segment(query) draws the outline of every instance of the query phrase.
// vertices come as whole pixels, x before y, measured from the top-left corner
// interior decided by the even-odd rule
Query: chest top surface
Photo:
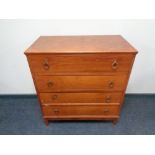
[[[137,53],[137,50],[125,40],[122,36],[118,35],[89,35],[87,36],[42,36],[37,39],[25,52],[25,54],[47,54],[51,53],[55,54],[64,53],[123,53],[121,52],[128,53]]]

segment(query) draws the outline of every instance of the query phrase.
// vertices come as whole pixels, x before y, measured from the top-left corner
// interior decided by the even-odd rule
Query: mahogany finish
[[[62,54],[52,55],[46,54],[33,55],[29,56],[29,60],[33,69],[34,73],[41,74],[39,75],[44,75],[67,74],[72,73],[72,75],[75,74],[85,74],[90,73],[99,74],[103,72],[125,72],[129,71],[132,62],[133,56],[134,55],[128,54],[108,54],[108,55],[104,53],[105,54],[68,54],[66,55]],[[93,61],[93,66],[92,64]]]
[[[25,53],[27,57],[37,93],[45,122],[47,125],[49,120],[112,120],[115,124],[119,117],[124,98],[124,96],[131,70],[137,50],[133,47],[122,37],[118,35],[104,35],[100,36],[41,36]]]
[[[44,105],[43,108],[43,112],[45,117],[56,116],[54,117],[59,116],[60,117],[71,116],[69,115],[74,116],[82,117],[87,116],[88,118],[89,114],[91,117],[100,115],[104,116],[105,114],[106,118],[108,116],[116,117],[117,118],[119,114],[119,105],[87,105]]]
[[[70,92],[72,93],[40,93],[40,97],[41,97],[42,104],[49,104],[53,103],[55,104],[57,103],[58,105],[63,103],[67,104],[72,103],[70,104],[83,103],[89,103],[87,104],[96,103],[105,103],[109,105],[109,104],[114,103],[119,103],[121,102],[120,97],[121,99],[122,93],[120,92],[115,92],[95,93],[85,92],[87,93],[81,92],[79,93],[75,92],[77,93]]]
[[[120,75],[114,76],[74,76],[40,76],[38,75],[35,80],[36,80],[37,85],[40,92],[75,92],[79,91],[81,92],[86,91],[84,92],[95,91],[122,91],[124,87],[127,76],[124,74]]]

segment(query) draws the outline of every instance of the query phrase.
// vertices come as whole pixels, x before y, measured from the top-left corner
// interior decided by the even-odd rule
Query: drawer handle
[[[111,101],[111,97],[109,96],[108,95],[105,99],[106,104],[107,103],[110,103]]]
[[[109,113],[109,109],[104,109],[104,113]]]
[[[52,81],[49,81],[47,85],[48,85],[49,89],[50,88],[54,85]]]
[[[59,109],[55,109],[52,111],[56,114],[60,113],[59,112]]]
[[[52,98],[52,100],[56,100],[58,97],[58,95],[53,95]]]
[[[118,65],[118,64],[117,60],[114,60],[112,64],[112,69],[115,69],[113,70],[117,69]]]
[[[43,64],[43,68],[46,70],[48,70],[50,66],[49,65],[48,60],[45,60]]]
[[[113,88],[114,87],[114,83],[115,82],[111,81],[109,83],[109,88]]]

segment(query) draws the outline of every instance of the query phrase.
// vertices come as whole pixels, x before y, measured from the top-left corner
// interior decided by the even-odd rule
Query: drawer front
[[[119,106],[111,106],[95,105],[92,106],[88,105],[90,106],[83,105],[79,106],[79,105],[77,106],[73,105],[75,106],[67,105],[62,105],[60,106],[43,106],[43,112],[45,117],[50,116],[69,116],[74,115],[72,116],[77,115],[103,115],[108,116],[119,115]]]
[[[31,69],[33,69],[33,72],[39,74],[44,74],[48,75],[53,74],[66,74],[71,73],[80,74],[80,73],[84,74],[93,73],[112,72],[123,71],[121,72],[129,71],[129,70],[131,66],[132,60],[134,56],[131,54],[76,54],[74,55],[29,55],[28,57]]]
[[[58,104],[65,103],[108,103],[106,104],[115,103],[119,103],[121,102],[122,94],[123,93],[40,93],[40,97],[43,104],[48,104],[48,103],[50,104],[55,103],[53,104],[58,103]]]
[[[113,91],[117,90],[118,91],[122,91],[125,87],[125,83],[127,79],[127,75],[123,74],[122,75],[116,76],[39,76],[35,77],[36,82],[38,90],[41,92],[62,92],[83,91],[89,92],[90,91],[101,91],[105,90],[109,91]]]

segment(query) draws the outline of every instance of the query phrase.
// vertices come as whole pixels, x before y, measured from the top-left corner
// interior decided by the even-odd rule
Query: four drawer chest
[[[116,123],[120,115],[125,93],[134,60],[137,53],[137,50],[128,43],[124,38],[119,35],[90,35],[86,36],[41,36],[25,51],[31,72],[38,97],[44,120],[47,126],[49,120],[110,120]]]

